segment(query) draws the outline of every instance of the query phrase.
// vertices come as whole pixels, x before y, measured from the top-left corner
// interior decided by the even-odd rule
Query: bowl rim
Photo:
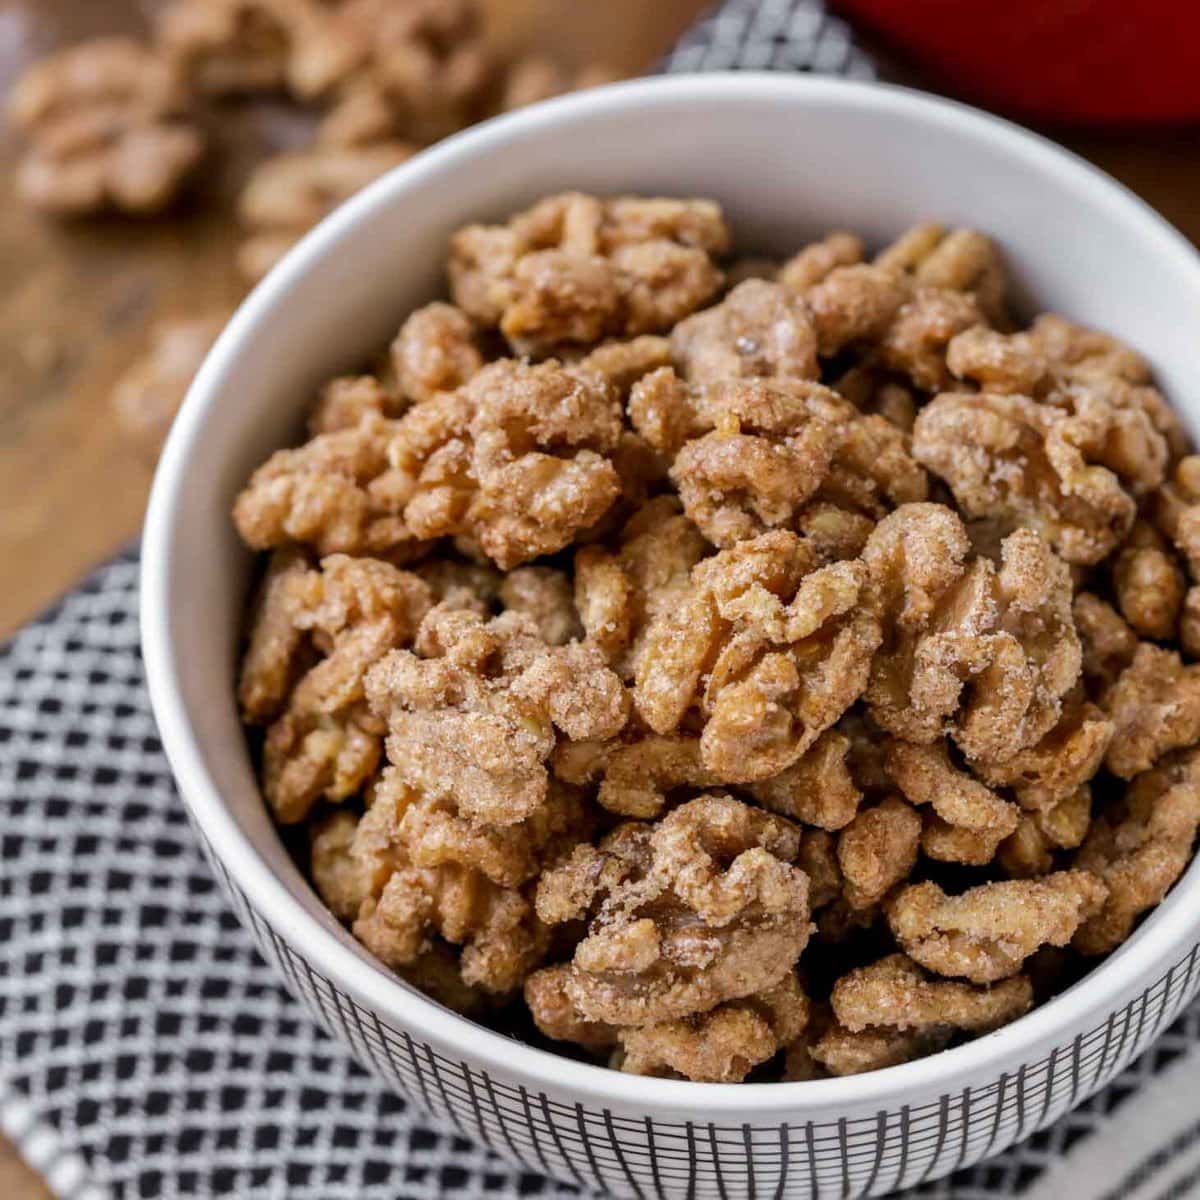
[[[205,767],[202,747],[188,718],[166,613],[174,562],[171,536],[191,450],[221,394],[222,381],[233,362],[248,351],[258,322],[284,304],[291,285],[315,262],[331,255],[345,234],[442,171],[517,139],[560,128],[583,116],[685,102],[706,108],[725,101],[792,103],[817,111],[826,106],[872,114],[887,110],[990,143],[1029,169],[1066,177],[1136,231],[1150,253],[1176,256],[1200,295],[1200,257],[1187,239],[1133,192],[1071,151],[1004,118],[914,89],[882,83],[761,71],[728,71],[659,76],[613,84],[544,102],[484,122],[447,139],[375,181],[306,235],[239,307],[196,376],[167,441],[156,472],[143,532],[140,586],[142,643],[149,693],[165,752],[194,820],[232,880],[269,926],[287,929],[328,980],[396,1024],[450,1046],[463,1063],[522,1077],[551,1092],[564,1090],[617,1106],[685,1110],[729,1117],[836,1110],[840,1106],[896,1105],[912,1092],[951,1087],[971,1076],[999,1074],[1038,1043],[1067,1042],[1110,1008],[1111,999],[1140,980],[1149,985],[1200,925],[1186,902],[1200,896],[1200,861],[1194,860],[1165,900],[1120,948],[1067,990],[1001,1029],[952,1049],[909,1063],[852,1076],[794,1082],[721,1084],[631,1076],[529,1045],[446,1009],[346,945],[290,892],[239,826]]]

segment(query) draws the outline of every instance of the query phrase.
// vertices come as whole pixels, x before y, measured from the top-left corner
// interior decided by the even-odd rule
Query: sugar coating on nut
[[[1125,940],[1137,916],[1160,901],[1188,863],[1200,818],[1200,755],[1191,749],[1134,778],[1120,804],[1100,814],[1075,858],[1076,865],[1097,875],[1109,889],[1102,908],[1091,916],[1076,933],[1073,945],[1086,954],[1104,953]]]
[[[628,1073],[715,1082],[846,1075],[912,1061],[1002,1026],[1077,978],[1081,964],[1120,945],[1182,875],[1199,831],[1200,463],[1141,357],[1111,336],[1053,315],[1014,325],[1000,250],[976,230],[918,226],[874,258],[854,234],[834,232],[782,261],[726,263],[731,234],[711,201],[564,194],[547,198],[505,222],[460,230],[450,253],[452,304],[438,299],[411,313],[385,353],[317,391],[304,444],[277,452],[255,472],[233,509],[243,540],[270,555],[250,620],[238,696],[247,724],[264,726],[261,780],[278,821],[303,824],[317,893],[379,961],[441,1002],[509,1030],[518,999],[542,1037]],[[387,59],[362,48],[363,77],[342,85],[322,146],[366,148],[372,122],[397,137],[405,68],[460,62],[458,114],[473,104],[480,61],[454,55],[463,12],[420,4]],[[529,63],[508,78],[528,94],[558,83]],[[376,0],[350,0],[344,10],[363,21]]]
[[[8,100],[8,119],[29,143],[17,167],[15,183],[18,196],[31,207],[59,215],[81,215],[108,209],[137,214],[155,213],[170,205],[193,174],[205,152],[205,136],[188,120],[186,92],[171,65],[155,51],[130,38],[112,37],[74,45],[32,65],[17,81]]]
[[[303,820],[320,797],[340,801],[360,791],[380,763],[382,730],[367,709],[364,680],[369,667],[388,651],[410,642],[431,602],[427,587],[415,576],[380,561],[330,555],[313,571],[296,555],[276,554],[262,586],[238,690],[245,719],[269,724],[263,747],[263,788],[276,818],[284,824]],[[305,671],[301,660],[305,647],[318,661]]]
[[[606,336],[646,334],[666,329],[708,301],[721,284],[721,275],[712,258],[728,249],[729,233],[719,207],[712,202],[628,197],[604,200],[574,192],[548,198],[502,225],[464,227],[452,238],[449,268],[451,291],[456,303],[482,325],[499,328],[517,353],[544,353],[559,345],[595,342]]]
[[[1063,698],[1079,677],[1081,651],[1072,620],[1070,573],[1042,539],[1029,530],[1017,530],[1002,541],[1000,566],[982,555],[970,560],[968,532],[957,515],[943,505],[904,505],[878,523],[864,550],[874,604],[882,619],[883,647],[874,661],[867,697],[875,721],[901,738],[922,744],[949,730],[961,750],[972,759],[1003,760],[1036,743],[1058,721]]]
[[[458,811],[498,824],[512,824],[529,817],[548,801],[549,789],[548,759],[555,746],[555,727],[574,740],[613,737],[625,724],[629,704],[622,684],[593,649],[577,643],[561,647],[548,646],[529,617],[511,610],[487,622],[474,611],[452,608],[443,603],[429,611],[418,632],[414,651],[400,649],[376,661],[365,682],[370,709],[387,726],[393,764],[410,786],[453,803]]]
[[[1120,674],[1106,695],[1105,706],[1114,728],[1105,761],[1112,773],[1127,779],[1155,764],[1161,756],[1172,750],[1193,745],[1200,736],[1200,666],[1184,666],[1178,653],[1144,642],[1139,644],[1131,662]]]
[[[1084,922],[1100,911],[1108,891],[1102,880],[1084,869],[1055,872],[1036,879],[981,884],[957,896],[948,896],[933,882],[911,885],[899,893],[888,906],[888,920],[899,943],[909,956],[929,970],[983,984],[1016,975],[1025,959],[1042,945],[1065,946]]]
[[[588,934],[576,948],[565,988],[586,1018],[635,1027],[707,1011],[720,1002],[761,992],[780,982],[798,958],[809,936],[807,877],[791,865],[799,847],[798,830],[783,819],[760,812],[728,796],[712,795],[684,803],[655,826],[621,826],[595,849],[585,848],[542,876],[537,895],[538,912],[548,923],[589,916]]]
[[[1032,988],[1025,976],[1012,977],[992,987],[978,987],[955,980],[938,979],[903,955],[895,954],[843,975],[835,984],[830,1004],[839,1023],[851,1033],[878,1026],[923,1032],[945,1026],[981,1033],[999,1027],[1025,1012],[1032,1005]]]
[[[730,1083],[742,1081],[753,1068],[770,1059],[799,1036],[808,1020],[808,1002],[794,973],[786,975],[781,983],[752,997],[723,1003],[707,1012],[667,1022],[625,1029],[620,1032],[620,1069],[634,1074],[675,1076],[693,1080]]]

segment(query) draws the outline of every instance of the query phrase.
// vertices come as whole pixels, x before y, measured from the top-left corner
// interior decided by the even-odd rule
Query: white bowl
[[[978,226],[999,239],[1024,298],[1121,335],[1149,357],[1167,394],[1194,427],[1200,424],[1200,261],[1187,243],[1137,198],[1079,159],[1014,126],[955,104],[892,87],[763,74],[683,76],[623,84],[554,101],[477,127],[430,150],[371,186],[307,237],[241,307],[198,375],[169,440],[156,477],[144,538],[142,613],[145,658],[154,708],[181,791],[240,916],[298,995],[363,1062],[421,1107],[532,1170],[630,1195],[876,1195],[966,1166],[1053,1121],[1109,1080],[1169,1022],[1199,985],[1200,867],[1195,864],[1133,938],[1075,987],[999,1032],[923,1060],[867,1075],[801,1083],[718,1085],[632,1077],[534,1049],[466,1020],[422,996],[383,968],[331,917],[286,853],[261,799],[235,708],[233,681],[240,620],[251,563],[227,519],[233,498],[257,462],[298,437],[303,412],[320,380],[358,365],[393,333],[407,311],[438,292],[447,234],[469,220],[499,217],[543,194],[561,189],[713,196],[722,202],[744,247],[784,252],[831,228],[853,228],[880,242],[929,217]]]

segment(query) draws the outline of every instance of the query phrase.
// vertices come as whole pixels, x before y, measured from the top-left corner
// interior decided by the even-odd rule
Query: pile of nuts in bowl
[[[575,71],[539,55],[503,59],[490,47],[479,0],[171,0],[156,11],[146,39],[114,35],[72,45],[35,63],[18,79],[6,103],[9,122],[25,143],[15,176],[15,193],[29,206],[58,216],[79,216],[107,210],[139,215],[161,212],[185,195],[213,149],[226,102],[275,96],[312,115],[307,143],[269,156],[244,183],[238,211],[246,232],[238,263],[248,280],[257,280],[310,228],[341,202],[419,149],[489,115],[617,78],[600,63]]]
[[[501,225],[470,225],[450,240],[449,296],[413,312],[371,374],[331,380],[314,401],[304,444],[277,452],[250,478],[233,511],[240,537],[266,557],[238,685],[268,804],[280,825],[305,827],[312,882],[328,906],[383,963],[454,1010],[630,1072],[724,1082],[850,1074],[905,1062],[1002,1026],[1066,986],[1126,938],[1187,866],[1200,815],[1200,643],[1200,483],[1200,463],[1138,354],[1111,337],[1049,314],[1015,327],[998,249],[980,232],[919,226],[869,260],[859,237],[835,232],[782,263],[731,258],[732,232],[713,201],[552,195]]]

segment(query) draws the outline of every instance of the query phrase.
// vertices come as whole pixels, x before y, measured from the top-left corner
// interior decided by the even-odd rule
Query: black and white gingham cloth
[[[465,1140],[430,1128],[324,1035],[279,985],[224,902],[190,830],[155,733],[138,649],[136,560],[130,556],[108,565],[0,651],[0,1127],[63,1200],[132,1200],[137,1197],[256,1197],[292,1200],[416,1200],[446,1196],[568,1196],[571,1189],[509,1166]],[[1200,1174],[1200,1135],[1184,1121],[1159,1152],[1152,1143],[1119,1170],[1105,1161],[1102,1182],[1085,1187],[1092,1144],[1116,1145],[1109,1128],[1129,1134],[1122,1101],[1139,1088],[1139,1112],[1157,1101],[1164,1114],[1179,1111],[1179,1092],[1200,1074],[1183,1070],[1200,1036],[1200,1011],[1192,1009],[1112,1087],[1050,1130],[999,1158],[919,1194],[963,1200],[1018,1193],[1097,1200],[1101,1196],[1184,1196]],[[871,65],[815,0],[732,0],[685,38],[664,64],[669,71],[739,66],[817,69],[870,77]]]
[[[293,1200],[416,1200],[453,1195],[502,1198],[568,1196],[570,1189],[512,1168],[465,1140],[431,1129],[354,1063],[286,993],[229,910],[196,843],[158,742],[143,679],[138,642],[136,559],[128,557],[104,567],[46,617],[21,631],[0,656],[0,1126],[64,1200],[132,1200],[136,1197],[257,1197]],[[978,1200],[1035,1186],[1042,1171],[1109,1119],[1129,1141],[1121,1103],[1200,1043],[1200,1006],[1195,1006],[1109,1089],[1032,1141],[919,1195],[954,1200]],[[1112,1185],[1084,1191],[1078,1176],[1052,1199],[1097,1200]],[[1183,1098],[1177,1082],[1169,1089],[1175,1109]]]

